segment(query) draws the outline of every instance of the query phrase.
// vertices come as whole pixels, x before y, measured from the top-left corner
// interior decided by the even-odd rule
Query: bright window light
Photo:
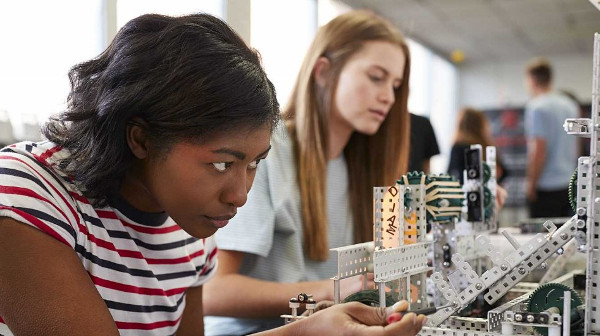
[[[154,0],[117,0],[117,25],[119,29],[121,27],[130,20],[141,15],[150,13],[177,16],[198,12],[202,12],[211,14],[224,20],[226,4],[225,0],[178,0],[174,1]]]
[[[317,5],[315,0],[297,1],[265,0],[251,0],[251,45],[260,52],[265,69],[269,78],[275,86],[279,103],[283,108],[287,103],[297,75],[304,57],[317,29]]]
[[[37,124],[46,120],[48,116],[64,109],[70,86],[67,74],[70,68],[76,64],[94,57],[102,51],[104,26],[102,12],[102,0],[24,1],[0,1],[0,60],[0,114],[8,115],[12,123],[15,140],[38,140],[41,136]]]

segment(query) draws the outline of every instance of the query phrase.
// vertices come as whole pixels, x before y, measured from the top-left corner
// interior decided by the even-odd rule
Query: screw
[[[504,271],[508,270],[508,266],[504,264],[503,263],[500,267],[502,271]]]
[[[541,263],[540,267],[543,269],[546,269],[547,268],[547,264],[548,263],[545,262]]]
[[[568,238],[568,234],[563,232],[563,233],[560,234],[560,238],[564,240],[566,240]]]
[[[514,315],[514,317],[515,321],[520,322],[524,319],[523,318],[522,314],[517,313],[517,314]]]
[[[523,268],[519,268],[518,272],[520,273],[518,274],[524,275],[526,272],[527,271]]]
[[[450,267],[450,263],[446,261],[444,263],[443,261],[443,266],[446,267]]]
[[[444,251],[448,251],[450,248],[448,244],[446,244],[442,246],[442,248]]]
[[[477,283],[475,287],[477,290],[481,290],[483,289],[483,285],[481,283]]]
[[[586,208],[582,207],[581,207],[577,209],[577,215],[580,216],[584,216],[586,213]]]
[[[576,224],[577,228],[584,228],[585,226],[585,221],[580,219],[576,221]]]
[[[535,317],[532,315],[527,315],[526,320],[531,323],[535,321]]]
[[[562,255],[564,253],[564,249],[563,248],[559,248],[556,252],[558,255]]]

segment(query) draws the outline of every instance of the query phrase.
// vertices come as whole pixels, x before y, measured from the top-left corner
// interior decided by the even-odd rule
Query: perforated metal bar
[[[338,248],[330,249],[337,253],[338,273],[332,278],[339,280],[361,274],[366,274],[367,272],[368,265],[374,261],[372,255],[374,247],[373,242],[367,242],[365,243],[357,244]]]
[[[600,140],[598,132],[598,125],[600,121],[600,34],[596,33],[594,37],[593,74],[592,103],[592,116],[593,124],[591,142],[591,151],[590,155],[593,159],[589,170],[592,181],[589,186],[592,196],[588,199],[587,238],[587,261],[585,307],[585,335],[594,335],[600,333],[600,314],[598,310],[600,306],[600,247],[599,228],[600,216],[598,207],[595,200],[600,196],[597,189],[600,184],[598,176],[600,172],[598,162],[599,158]],[[593,0],[592,3],[600,9],[599,0]]]
[[[442,274],[440,272],[436,272],[431,276],[432,280],[436,287],[441,293],[448,303],[453,304],[453,306],[438,310],[435,314],[429,315],[428,319],[427,326],[434,327],[438,326],[442,323],[449,317],[453,314],[458,311],[459,307],[458,297],[456,292],[443,278]]]
[[[386,249],[375,251],[373,255],[374,273],[374,278],[375,282],[385,282],[427,271],[431,269],[427,264],[427,252],[429,243],[415,243],[391,249]]]
[[[504,320],[504,312],[521,303],[529,299],[530,293],[527,293],[512,300],[498,307],[488,311],[488,331],[492,332],[493,331],[500,331],[501,327],[501,324]]]
[[[395,185],[390,187],[375,187],[373,199],[374,205],[374,242],[376,249],[389,248],[393,248],[403,244],[404,230],[403,210],[404,196],[404,186]]]
[[[546,260],[554,253],[574,237],[576,216],[574,216],[556,231],[549,240],[543,240],[546,242],[537,248],[532,249],[533,253],[526,255],[526,259],[522,262],[518,264],[506,275],[499,279],[497,283],[490,287],[489,291],[485,296],[485,300],[490,304],[494,303],[511,289],[515,284],[519,282],[530,272]]]
[[[421,336],[503,336],[503,333],[498,333],[481,331],[477,331],[457,330],[446,328],[439,328],[423,327],[423,328],[418,335]],[[532,334],[518,333],[519,336],[535,336]],[[512,334],[517,336],[517,333]]]
[[[446,324],[452,329],[457,330],[461,330],[483,332],[487,332],[487,320],[482,318],[457,317],[450,317]]]

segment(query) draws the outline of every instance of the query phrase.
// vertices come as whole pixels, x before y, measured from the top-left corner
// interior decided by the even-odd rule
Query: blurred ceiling
[[[353,8],[367,8],[387,18],[400,27],[404,34],[425,45],[444,58],[449,59],[452,52],[459,49],[464,54],[466,63],[498,61],[502,62],[538,56],[551,56],[580,54],[591,57],[593,50],[593,37],[595,32],[600,32],[600,0],[551,0],[341,0]]]

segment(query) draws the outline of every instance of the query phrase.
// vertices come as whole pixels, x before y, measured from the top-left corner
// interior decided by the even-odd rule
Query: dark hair
[[[543,86],[547,86],[551,84],[552,78],[552,69],[549,62],[543,58],[536,58],[527,65],[526,71],[536,83]]]
[[[52,118],[43,126],[43,134],[51,141],[70,151],[70,157],[61,163],[65,173],[73,177],[84,193],[96,205],[103,205],[117,193],[125,173],[135,159],[126,142],[126,125],[139,120],[157,150],[165,154],[178,141],[201,142],[217,134],[232,131],[241,127],[253,128],[268,124],[272,130],[279,117],[279,105],[276,99],[275,90],[262,68],[258,53],[250,48],[226,23],[208,14],[196,14],[178,17],[151,14],[141,16],[130,21],[120,30],[108,48],[95,59],[77,65],[68,72],[71,84],[67,110]]]

